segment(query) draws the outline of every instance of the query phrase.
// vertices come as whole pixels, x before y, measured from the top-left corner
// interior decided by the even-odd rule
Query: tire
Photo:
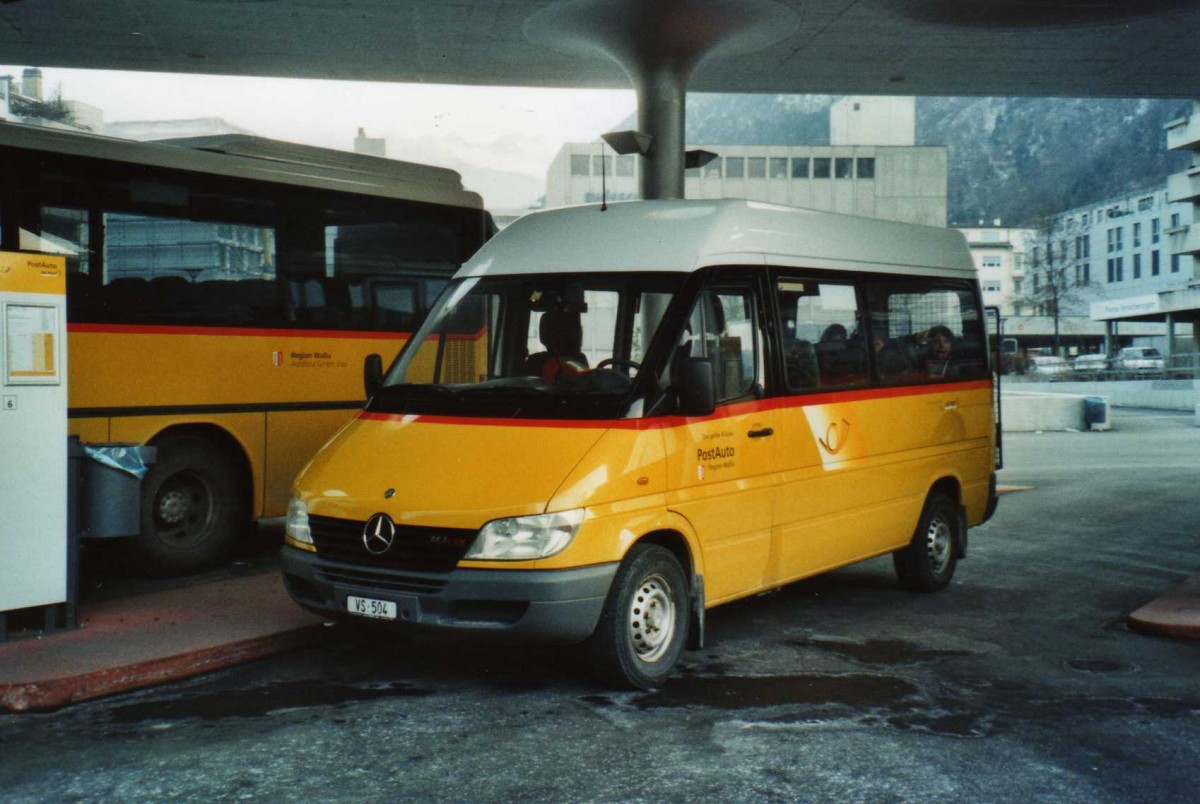
[[[680,563],[670,551],[657,545],[634,545],[621,564],[615,577],[598,624],[588,643],[593,672],[601,682],[617,688],[649,690],[659,686],[672,672],[686,641],[689,621],[687,581]]]
[[[933,493],[927,500],[910,544],[906,547],[893,553],[893,561],[898,578],[904,586],[915,591],[932,592],[940,591],[950,584],[957,564],[957,546],[961,543],[962,525],[957,506],[951,499],[940,493]]]
[[[225,453],[210,442],[194,437],[178,437],[164,440],[157,445],[157,462],[152,464],[142,483],[141,530],[134,540],[133,549],[136,560],[144,572],[158,576],[185,574],[210,567],[225,559],[236,534],[244,523],[245,496],[236,479],[239,474]]]

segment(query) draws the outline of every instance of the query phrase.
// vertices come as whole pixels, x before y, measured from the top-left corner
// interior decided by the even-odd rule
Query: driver
[[[587,358],[581,351],[582,329],[579,313],[556,308],[552,308],[543,314],[539,323],[539,338],[546,350],[529,356],[526,363],[526,373],[541,377],[549,382],[556,382],[560,377],[579,375],[589,370]]]

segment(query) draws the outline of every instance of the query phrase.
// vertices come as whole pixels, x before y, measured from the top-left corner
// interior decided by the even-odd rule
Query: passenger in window
[[[819,342],[823,344],[836,343],[845,343],[849,337],[845,326],[839,323],[832,323],[823,332]]]
[[[903,380],[911,376],[912,371],[910,363],[905,357],[900,345],[894,341],[889,341],[882,333],[877,333],[873,340],[873,347],[876,358],[877,369],[881,378],[895,382]]]
[[[562,378],[581,374],[589,370],[587,358],[581,351],[582,329],[579,313],[555,308],[545,312],[539,323],[539,338],[546,350],[529,356],[525,369],[527,374],[541,377],[549,382],[555,382]]]
[[[792,389],[804,389],[817,387],[820,383],[819,377],[820,373],[817,357],[811,341],[800,339],[786,339],[785,344],[785,368],[789,385]]]
[[[957,367],[953,360],[954,337],[950,329],[943,325],[937,325],[929,329],[927,336],[927,342],[928,352],[923,364],[924,373],[927,378],[936,379],[947,379],[957,377]]]

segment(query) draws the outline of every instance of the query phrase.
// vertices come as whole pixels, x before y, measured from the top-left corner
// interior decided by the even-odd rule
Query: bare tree
[[[1019,294],[1014,299],[1019,305],[1032,307],[1035,315],[1051,318],[1053,322],[1053,340],[1055,353],[1061,353],[1060,329],[1063,316],[1079,315],[1079,307],[1084,303],[1087,278],[1080,272],[1080,261],[1087,258],[1081,251],[1083,233],[1068,232],[1065,219],[1053,212],[1043,212],[1034,223],[1035,234],[1028,243],[1026,276]]]
[[[38,100],[15,94],[11,96],[10,107],[13,114],[25,118],[36,118],[78,126],[70,108],[61,96],[61,89],[51,98],[44,100]]]

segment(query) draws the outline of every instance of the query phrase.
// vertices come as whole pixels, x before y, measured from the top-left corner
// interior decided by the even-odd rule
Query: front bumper
[[[444,574],[375,568],[321,559],[319,555],[285,546],[281,554],[281,566],[287,591],[298,604],[326,618],[406,630],[429,630],[469,634],[497,641],[524,644],[569,644],[583,641],[594,631],[619,564],[614,563],[564,570],[500,570],[456,569]],[[351,595],[396,603],[397,620],[368,619],[348,613],[346,599]]]

